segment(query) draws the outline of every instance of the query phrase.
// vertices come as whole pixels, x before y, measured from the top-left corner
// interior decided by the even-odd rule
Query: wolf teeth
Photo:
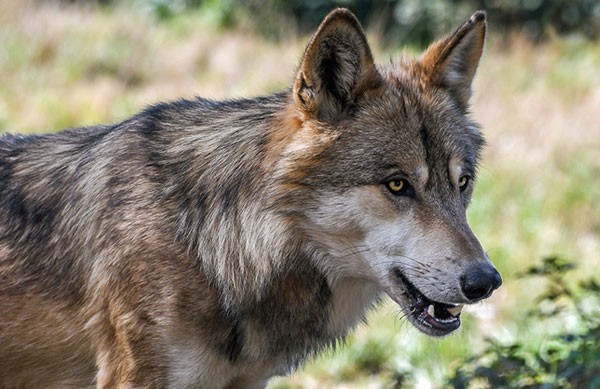
[[[435,312],[434,305],[432,304],[430,304],[427,309],[428,314],[432,317],[435,317]]]
[[[451,315],[455,317],[459,315],[461,312],[464,306],[465,305],[457,305],[457,306],[449,308],[446,308],[446,309]]]
[[[439,322],[444,323],[451,323],[456,321],[458,319],[455,317],[450,317],[452,318],[444,319],[438,319]]]

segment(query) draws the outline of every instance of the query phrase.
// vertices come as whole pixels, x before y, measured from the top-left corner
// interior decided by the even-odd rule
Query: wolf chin
[[[6,135],[0,139],[0,388],[166,388],[262,388],[273,375],[286,374],[319,350],[336,345],[384,294],[396,302],[413,325],[431,336],[444,336],[459,328],[462,307],[488,297],[502,280],[468,225],[465,214],[470,200],[483,138],[468,113],[471,85],[485,41],[485,13],[478,12],[448,36],[432,44],[417,60],[405,54],[383,67],[376,66],[362,28],[350,11],[339,9],[328,14],[308,44],[290,89],[274,95],[244,100],[214,101],[199,98],[156,105],[119,124],[72,129],[54,134],[34,136]]]

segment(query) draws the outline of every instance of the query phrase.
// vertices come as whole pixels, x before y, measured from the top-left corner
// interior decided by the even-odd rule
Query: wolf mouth
[[[405,286],[405,293],[409,300],[408,305],[402,307],[409,321],[418,329],[428,335],[440,337],[447,335],[459,328],[461,323],[460,319],[460,315],[463,305],[448,304],[434,301],[429,299],[415,286],[404,276],[400,269],[397,268],[392,271],[396,277]]]

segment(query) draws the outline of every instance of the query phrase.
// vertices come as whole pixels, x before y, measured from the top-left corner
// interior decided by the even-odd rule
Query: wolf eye
[[[402,195],[410,195],[411,187],[407,180],[403,179],[394,179],[387,181],[386,185],[392,194],[399,196]]]
[[[461,177],[460,178],[458,184],[459,184],[459,188],[461,192],[465,190],[468,186],[471,179],[471,177],[466,175]]]

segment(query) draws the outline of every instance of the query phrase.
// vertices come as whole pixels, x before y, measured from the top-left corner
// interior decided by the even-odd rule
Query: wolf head
[[[360,24],[348,10],[338,9],[328,15],[307,46],[293,86],[293,120],[296,130],[282,152],[285,157],[281,167],[289,193],[296,193],[296,220],[322,254],[319,264],[331,279],[355,278],[374,283],[400,305],[411,322],[426,334],[437,336],[448,334],[460,326],[459,316],[462,306],[488,297],[501,283],[501,278],[467,223],[466,210],[473,192],[480,149],[484,143],[477,126],[468,116],[471,85],[483,49],[486,27],[484,12],[477,12],[453,33],[434,43],[417,60],[405,55],[384,67],[377,67]]]

